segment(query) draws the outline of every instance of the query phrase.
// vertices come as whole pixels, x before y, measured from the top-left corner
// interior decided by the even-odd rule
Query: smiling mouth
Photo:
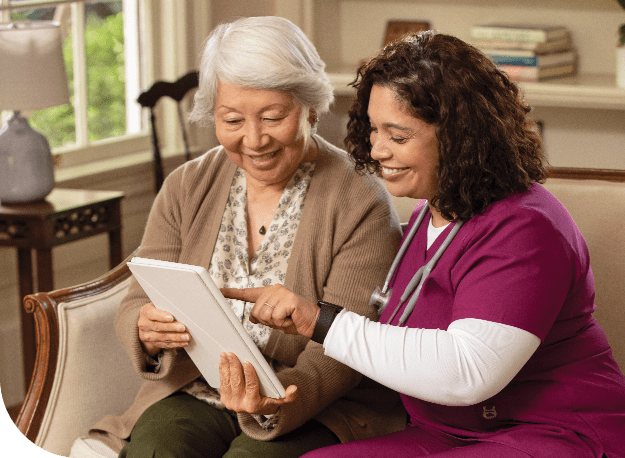
[[[394,168],[382,167],[383,174],[389,176],[393,175],[400,172],[408,169],[408,167],[398,168]]]
[[[275,151],[275,152],[265,154],[258,156],[248,156],[253,163],[257,164],[262,164],[266,163],[270,161],[275,157],[278,152],[279,151]]]

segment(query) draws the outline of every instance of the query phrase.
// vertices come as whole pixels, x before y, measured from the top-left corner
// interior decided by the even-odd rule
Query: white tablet
[[[260,384],[260,393],[265,396],[275,398],[283,398],[285,394],[284,388],[262,354],[230,307],[228,303],[210,277],[206,269],[198,266],[134,257],[127,265],[156,308],[169,312],[179,321],[185,325],[191,336],[191,341],[185,349],[209,384],[216,389],[220,386],[219,369],[219,361],[220,353],[225,351],[235,353],[241,362],[250,361],[256,370]]]

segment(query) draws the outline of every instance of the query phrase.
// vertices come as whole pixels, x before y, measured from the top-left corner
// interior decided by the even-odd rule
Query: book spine
[[[506,73],[511,80],[518,81],[538,81],[539,75],[538,71],[538,67],[519,66],[503,65],[500,68]]]
[[[556,40],[538,43],[511,41],[493,40],[474,40],[473,45],[481,49],[513,49],[515,50],[533,52],[538,54],[542,54],[550,52],[556,52],[567,51],[573,49],[572,43],[570,37],[566,36]],[[500,54],[502,53],[493,52],[493,54]]]
[[[538,56],[528,57],[530,56],[522,56],[500,55],[492,55],[491,53],[490,57],[499,65],[504,65],[527,66],[539,66],[540,61]]]
[[[480,26],[475,26],[471,28],[471,34],[472,38],[480,40],[495,40],[508,41],[523,42],[538,43],[547,41],[547,33],[543,30],[520,29]]]
[[[569,65],[539,68],[541,67],[517,66],[503,65],[499,67],[502,71],[506,72],[509,78],[514,81],[518,81],[535,82],[547,78],[571,75],[575,72],[575,68],[573,64],[567,64]]]
[[[533,66],[542,67],[573,64],[576,60],[576,54],[571,51],[566,52],[536,55],[523,55],[511,53],[489,53],[488,55],[499,65],[510,65]]]

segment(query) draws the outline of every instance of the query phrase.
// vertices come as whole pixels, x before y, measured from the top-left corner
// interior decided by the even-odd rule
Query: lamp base
[[[54,187],[53,161],[48,141],[42,134],[31,128],[26,119],[17,110],[8,120],[7,124],[0,129],[0,204],[23,203],[38,201],[46,197]]]

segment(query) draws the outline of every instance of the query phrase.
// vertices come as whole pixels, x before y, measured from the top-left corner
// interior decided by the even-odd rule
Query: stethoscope
[[[458,220],[442,244],[428,263],[418,269],[406,287],[398,303],[386,324],[390,324],[405,301],[410,297],[410,300],[400,318],[398,325],[403,326],[412,313],[418,299],[422,286],[442,255],[464,223]],[[426,203],[420,211],[415,222],[403,242],[396,256],[386,277],[384,285],[382,289],[377,286],[370,299],[369,305],[374,305],[378,307],[378,313],[380,316],[388,304],[392,293],[392,288],[389,288],[389,284],[397,269],[404,255],[412,241],[422,222],[428,209],[428,205]]]

